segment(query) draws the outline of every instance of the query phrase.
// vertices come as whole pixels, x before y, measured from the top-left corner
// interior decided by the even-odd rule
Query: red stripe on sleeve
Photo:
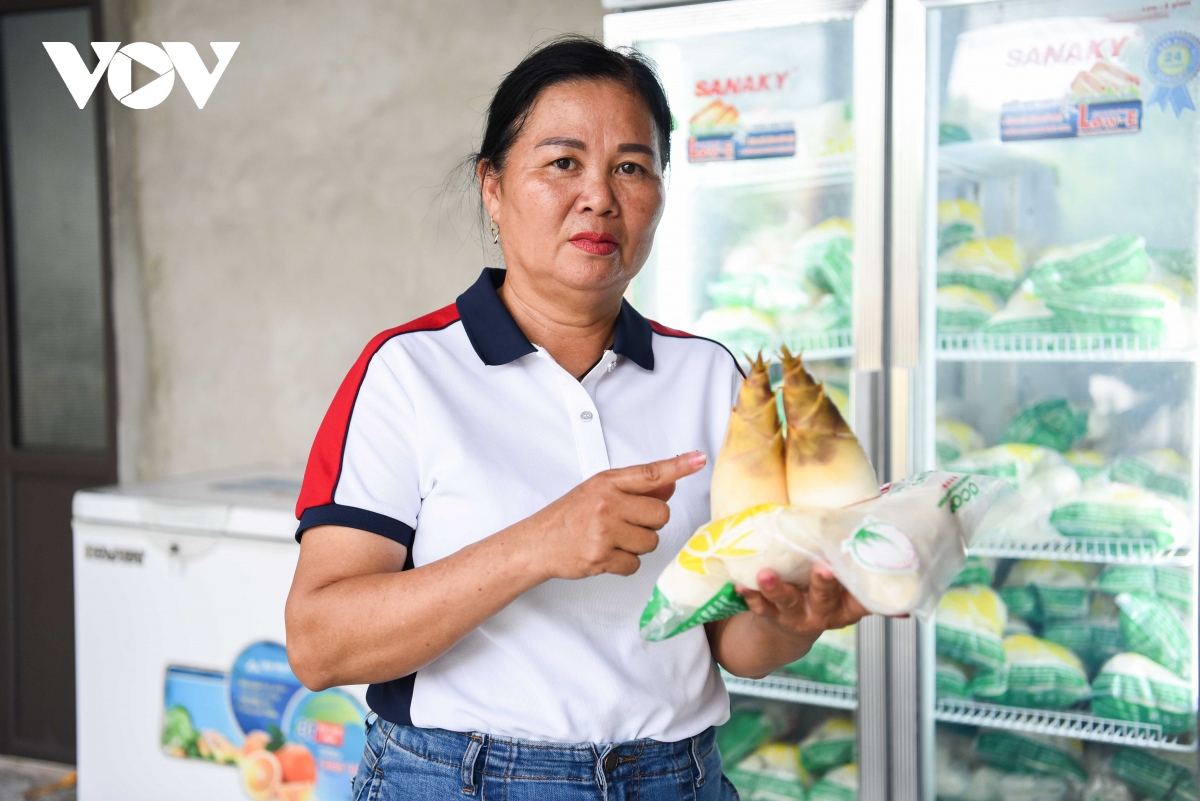
[[[737,359],[727,347],[721,343],[705,337],[699,337],[684,331],[667,327],[653,320],[648,320],[653,331],[659,335],[680,338],[689,338],[702,339],[718,345],[724,349],[733,358],[736,368],[741,376],[745,378],[746,374],[740,363]]]
[[[311,449],[296,510],[298,520],[308,508],[331,504],[341,472],[345,443],[355,402],[371,360],[386,342],[401,334],[442,329],[459,320],[458,310],[454,303],[443,308],[398,327],[380,333],[370,341],[341,384],[320,426]]]

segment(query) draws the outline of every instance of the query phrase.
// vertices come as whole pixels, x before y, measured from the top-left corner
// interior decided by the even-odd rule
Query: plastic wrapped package
[[[1093,682],[1092,712],[1098,716],[1161,725],[1166,734],[1181,734],[1196,728],[1196,716],[1191,684],[1145,656],[1134,653],[1124,653],[1111,658],[1100,670]]]
[[[1063,398],[1053,398],[1036,403],[1021,410],[1006,427],[1000,438],[1000,443],[1022,443],[1042,446],[1062,452],[1068,451],[1086,435],[1088,430],[1088,414]]]
[[[1070,333],[1072,329],[1069,322],[1047,306],[1045,300],[1022,286],[1008,300],[1006,304],[988,321],[982,329],[984,333],[997,335],[1018,334],[1043,334]]]
[[[935,674],[935,697],[940,698],[968,698],[968,685],[969,679],[967,671],[963,665],[939,655],[936,659]]]
[[[1020,280],[1026,259],[1025,253],[1011,237],[998,237],[962,243],[940,257],[937,266],[937,283],[939,287],[954,285],[959,285],[1000,298],[1006,298],[1014,291]]]
[[[795,675],[808,680],[844,686],[854,686],[857,682],[856,636],[857,630],[855,624],[841,629],[824,631],[806,655],[799,660],[781,668],[781,672]]]
[[[1133,485],[1094,479],[1056,505],[1048,520],[1063,536],[1081,538],[1120,538],[1153,539],[1159,548],[1167,548],[1189,543],[1192,538],[1186,509],[1179,500],[1160,496]]]
[[[982,730],[976,742],[976,753],[988,764],[1000,770],[1015,773],[1049,775],[1082,782],[1088,777],[1083,763],[1083,747],[1080,741],[1067,738],[1029,733],[1021,733],[999,730]],[[1006,795],[1005,798],[1015,798],[1024,796]]]
[[[995,671],[1002,668],[1005,660],[1002,636],[1008,617],[1005,603],[994,590],[983,584],[949,589],[942,598],[937,608],[935,635],[937,654],[969,667]]]
[[[1005,692],[997,698],[997,702],[1015,706],[1045,709],[1063,709],[1090,698],[1091,692],[1084,667],[1078,656],[1060,645],[1030,635],[1018,634],[1004,638],[1005,665],[1007,672],[1007,686]]]
[[[938,418],[936,425],[936,453],[939,464],[951,462],[970,452],[983,449],[986,445],[984,438],[969,425],[961,421],[944,418]]]
[[[784,336],[797,333],[812,333],[848,329],[851,324],[851,310],[849,305],[832,295],[825,295],[812,305],[802,309],[780,310],[775,316],[778,329]]]
[[[804,801],[806,796],[804,786],[806,778],[800,765],[796,744],[776,743],[764,744],[724,773],[734,785],[743,801]]]
[[[735,352],[749,354],[770,349],[775,346],[778,335],[774,320],[768,315],[749,307],[730,307],[728,308],[715,308],[704,312],[696,321],[694,329],[697,334],[728,343]]]
[[[1134,790],[1152,801],[1198,801],[1197,783],[1194,771],[1195,755],[1188,754],[1157,753],[1141,749],[1121,748],[1110,759],[1109,768],[1113,774],[1124,781]]]
[[[1166,344],[1181,346],[1191,342],[1187,333],[1191,318],[1185,313],[1178,292],[1159,284],[1140,284],[1117,284],[1069,290],[1045,296],[1045,306],[1068,323],[1072,331],[1080,333],[1121,334],[1156,336],[1167,335]]]
[[[1062,457],[1053,450],[1039,446],[1024,444],[1004,444],[965,454],[946,466],[948,470],[1000,478],[1019,488],[1038,470],[1051,465],[1062,463]]]
[[[856,732],[854,720],[847,716],[836,716],[826,720],[800,742],[798,747],[800,762],[806,772],[815,777],[820,776],[830,770],[856,761]]]
[[[939,287],[936,292],[936,330],[940,333],[968,333],[980,330],[999,309],[994,297],[980,290],[965,286],[954,284]]]
[[[984,232],[983,228],[982,211],[979,206],[968,200],[959,198],[938,201],[938,254],[943,254],[967,242],[982,238]]]
[[[1097,580],[1097,590],[1115,596],[1125,592],[1156,596],[1167,603],[1178,613],[1185,616],[1190,613],[1192,602],[1192,580],[1190,570],[1185,567],[1162,565],[1108,565]]]
[[[787,728],[789,722],[786,712],[778,706],[758,703],[741,706],[732,709],[729,720],[717,728],[717,745],[725,764],[734,765],[763,745],[783,733]]]
[[[1149,272],[1150,264],[1145,248],[1145,241],[1141,236],[1108,236],[1067,246],[1049,248],[1041,253],[1027,273],[1027,279],[1038,294],[1045,295],[1075,289],[1083,289],[1114,284],[1134,284],[1144,281]]]
[[[1190,460],[1171,449],[1157,449],[1132,456],[1121,457],[1113,462],[1110,472],[1111,480],[1128,484],[1136,485],[1161,494],[1174,496],[1186,500],[1190,497],[1191,469]]]
[[[997,560],[989,557],[972,556],[968,556],[962,569],[953,581],[951,586],[963,586],[973,584],[982,584],[991,585],[994,580]]]
[[[1090,777],[1083,789],[1081,796],[1082,801],[1137,801],[1130,787],[1118,778],[1108,773],[1100,773]]]
[[[1105,472],[1108,466],[1104,456],[1098,451],[1090,449],[1073,449],[1064,454],[1065,461],[1077,472],[1081,480],[1086,481]]]
[[[848,764],[832,770],[810,788],[808,795],[808,801],[857,801],[858,793],[858,768],[856,764]]]
[[[1148,657],[1181,677],[1190,676],[1191,641],[1186,628],[1175,612],[1155,596],[1138,593],[1123,593],[1116,596],[1116,603],[1120,611],[1119,619],[1122,632],[1130,650]]]
[[[1120,625],[1117,608],[1110,597],[1098,594],[1093,600],[1088,617],[1077,620],[1064,620],[1048,622],[1043,626],[1042,635],[1043,639],[1063,646],[1079,656],[1090,673],[1094,673],[1106,662],[1117,654],[1128,650]]]
[[[1053,620],[1084,618],[1088,613],[1090,598],[1089,589],[1092,582],[1091,568],[1084,563],[1047,560],[1027,560],[1016,563],[1010,571],[1000,592],[1010,613],[1021,618],[1038,622]]]
[[[735,584],[757,590],[757,574],[766,567],[776,570],[782,579],[805,587],[813,561],[825,561],[847,590],[875,614],[930,614],[941,595],[965,562],[968,544],[1002,514],[998,508],[994,517],[988,514],[1005,493],[1005,483],[982,476],[930,472],[893,484],[883,496],[840,509],[763,505],[701,527],[659,579],[641,620],[642,637],[656,641],[701,624],[735,614],[747,608],[734,588]]]

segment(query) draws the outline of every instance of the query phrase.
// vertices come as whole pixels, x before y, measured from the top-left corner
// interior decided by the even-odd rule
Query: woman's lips
[[[618,246],[616,239],[612,235],[589,231],[577,234],[571,238],[570,243],[589,254],[605,256],[610,255],[616,251]]]

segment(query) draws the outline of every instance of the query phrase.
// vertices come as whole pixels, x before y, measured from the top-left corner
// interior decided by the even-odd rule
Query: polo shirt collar
[[[537,350],[521,330],[499,297],[497,290],[504,282],[507,273],[503,269],[485,268],[476,282],[457,298],[456,305],[465,331],[472,346],[483,363],[490,366],[505,365]],[[649,322],[623,298],[616,324],[613,351],[629,359],[644,369],[653,370],[652,330]]]

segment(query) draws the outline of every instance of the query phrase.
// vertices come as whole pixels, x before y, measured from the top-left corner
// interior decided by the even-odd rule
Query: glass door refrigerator
[[[1196,263],[1200,197],[1200,81],[1200,6],[1188,0],[1005,0],[985,2],[894,0],[892,20],[889,353],[889,465],[892,477],[942,466],[1005,478],[1024,501],[1002,532],[974,544],[967,567],[929,624],[890,622],[890,654],[916,653],[919,667],[892,676],[891,798],[978,801],[998,799],[1196,799],[1196,632],[1197,438]],[[919,699],[919,721],[896,720],[905,697]]]
[[[869,450],[883,430],[879,420],[883,335],[883,237],[887,3],[882,0],[735,0],[614,13],[605,17],[605,39],[612,46],[633,46],[656,61],[675,115],[666,207],[649,261],[630,289],[631,300],[644,314],[668,326],[720,341],[745,364],[761,352],[775,381],[781,380],[780,349],[802,354],[807,368],[821,380]],[[886,797],[887,728],[883,718],[886,673],[883,620],[869,619],[855,628],[825,634],[807,657],[760,681],[725,677],[733,698],[733,717],[719,735],[726,769],[745,799],[853,798],[861,785],[865,797]]]

